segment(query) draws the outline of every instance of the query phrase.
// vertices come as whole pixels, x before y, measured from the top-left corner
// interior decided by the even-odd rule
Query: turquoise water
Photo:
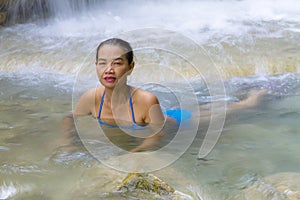
[[[98,195],[108,199],[116,199],[115,195],[109,194],[120,182],[126,175],[103,165],[92,156],[83,148],[62,147],[53,149],[53,143],[59,138],[61,121],[71,108],[71,85],[66,84],[55,89],[52,85],[61,84],[56,80],[37,79],[36,83],[27,80],[20,76],[4,73],[1,77],[1,138],[0,142],[1,150],[1,198],[10,196],[16,199],[67,199],[78,193],[82,195],[82,189],[88,191],[86,195],[92,199]],[[227,199],[237,192],[266,176],[280,172],[299,172],[300,150],[298,146],[299,136],[299,83],[292,86],[283,84],[288,78],[290,82],[300,78],[294,74],[286,74],[285,79],[280,80],[280,77],[272,78],[279,84],[277,90],[273,90],[255,109],[241,111],[228,115],[224,129],[216,146],[204,160],[198,160],[197,156],[205,131],[204,126],[200,127],[197,137],[190,148],[172,165],[152,173],[165,180],[177,190],[192,196],[196,199],[199,195],[208,199]],[[251,84],[246,83],[240,78],[240,83],[235,85],[239,89],[256,87],[258,79],[253,77]],[[235,92],[230,95],[240,96],[239,92]]]

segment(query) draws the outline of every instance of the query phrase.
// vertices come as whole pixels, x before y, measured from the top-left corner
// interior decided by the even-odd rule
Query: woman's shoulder
[[[74,114],[79,115],[83,115],[94,114],[94,108],[95,96],[97,92],[98,89],[96,87],[94,88],[89,89],[82,94],[75,108],[74,113]]]
[[[81,98],[86,99],[102,98],[101,97],[102,95],[104,90],[103,87],[99,86],[97,87],[91,88],[87,90],[82,94]]]
[[[150,92],[140,88],[133,88],[132,96],[134,101],[137,103],[149,104],[150,105],[157,104],[159,103],[157,98],[156,95]]]

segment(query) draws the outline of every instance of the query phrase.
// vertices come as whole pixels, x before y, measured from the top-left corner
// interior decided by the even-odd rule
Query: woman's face
[[[117,83],[119,84],[121,83],[126,84],[126,78],[127,74],[126,73],[130,71],[134,66],[133,62],[129,65],[128,61],[125,54],[127,53],[125,50],[120,47],[116,45],[104,45],[99,49],[98,54],[98,59],[96,62],[96,69],[99,80],[104,87],[113,89]]]

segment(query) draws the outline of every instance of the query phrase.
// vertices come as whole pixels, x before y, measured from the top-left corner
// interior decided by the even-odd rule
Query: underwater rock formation
[[[175,190],[169,184],[155,176],[151,174],[135,173],[129,173],[123,181],[117,190],[120,191],[127,193],[128,192],[132,192],[155,193],[161,195],[168,195],[173,194]]]
[[[156,175],[141,173],[128,173],[124,179],[124,174],[110,169],[102,165],[95,165],[81,175],[79,180],[70,191],[72,195],[71,199],[112,199],[116,200],[133,199],[162,200],[193,200],[194,198],[187,194],[177,191],[166,182],[155,176]]]
[[[175,190],[175,189],[166,182],[155,176],[151,174],[143,173],[129,173],[123,180],[121,184],[118,187],[116,192],[114,193],[118,193],[122,196],[130,197],[140,199],[144,199],[155,200],[159,199],[166,200],[164,199],[173,200],[192,200],[193,198],[189,195],[180,192]]]
[[[233,199],[237,199],[254,200],[252,199],[259,200],[270,200],[274,199],[281,200],[300,200],[300,173],[279,173],[263,178],[263,179],[256,182],[254,184],[247,188],[243,190],[240,194],[236,195]]]

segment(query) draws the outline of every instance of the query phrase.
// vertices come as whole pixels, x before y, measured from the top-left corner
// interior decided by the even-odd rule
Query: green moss
[[[129,173],[124,179],[121,184],[118,188],[118,191],[125,192],[125,193],[130,192],[138,192],[149,193],[153,193],[161,195],[171,195],[174,191],[174,190],[169,184],[153,175],[149,174],[141,173]]]

